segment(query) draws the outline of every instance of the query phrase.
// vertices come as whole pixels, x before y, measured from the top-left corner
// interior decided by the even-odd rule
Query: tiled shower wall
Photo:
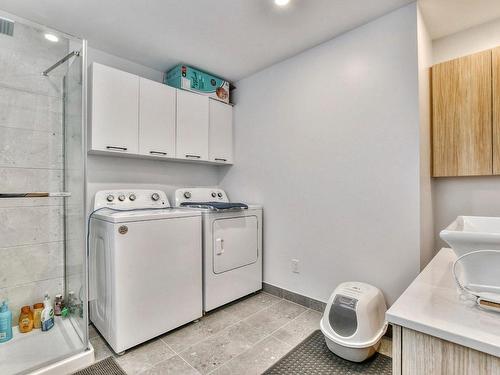
[[[40,73],[67,54],[69,44],[63,40],[53,44],[44,38],[44,32],[16,22],[13,37],[0,34],[0,192],[53,191],[62,191],[64,173],[62,78],[65,67],[59,68],[48,77],[43,77]],[[13,313],[13,324],[16,325],[21,306],[42,302],[45,291],[52,295],[62,293],[64,286],[64,203],[62,198],[34,198],[29,199],[0,199],[0,299],[7,298]]]

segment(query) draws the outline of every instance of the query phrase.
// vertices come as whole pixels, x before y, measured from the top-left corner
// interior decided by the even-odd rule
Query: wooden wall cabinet
[[[488,175],[493,174],[493,154],[497,155],[500,170],[500,144],[494,148],[494,128],[492,123],[492,51],[486,51],[472,55],[463,57],[436,65],[432,69],[432,90],[433,124],[432,134],[433,146],[433,177]],[[498,52],[493,53],[498,61]]]
[[[493,174],[497,175],[500,174],[500,47],[499,47],[492,50],[492,88],[493,118]]]

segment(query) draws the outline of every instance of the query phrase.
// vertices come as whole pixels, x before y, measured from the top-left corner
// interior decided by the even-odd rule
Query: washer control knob
[[[110,194],[109,194],[106,199],[107,199],[108,202],[112,202],[114,200],[114,196]]]
[[[122,202],[126,199],[125,195],[121,194],[121,196],[120,194],[118,198],[120,202],[121,200]]]
[[[214,192],[212,192],[211,195],[213,198],[216,198],[217,194]]]
[[[160,197],[158,193],[153,193],[151,197],[151,198],[153,201],[157,201],[161,198]]]
[[[220,198],[224,197],[222,196],[224,195],[220,192],[216,195]]]
[[[129,200],[131,201],[135,201],[136,199],[136,195],[134,194],[130,194],[129,196]]]
[[[191,197],[191,193],[189,191],[185,191],[187,192],[184,192],[184,196],[186,199],[190,199]]]

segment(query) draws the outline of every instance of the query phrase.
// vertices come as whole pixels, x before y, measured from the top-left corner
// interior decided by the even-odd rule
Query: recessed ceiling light
[[[286,6],[289,2],[289,0],[274,0],[274,3],[279,6]]]
[[[44,35],[46,39],[52,42],[58,42],[59,40],[59,39],[56,35],[48,33],[47,33]]]

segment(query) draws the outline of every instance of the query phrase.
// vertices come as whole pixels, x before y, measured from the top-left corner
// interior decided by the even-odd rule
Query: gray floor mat
[[[73,374],[74,375],[127,375],[116,363],[112,356],[107,358],[88,367]]]
[[[335,355],[328,349],[323,335],[320,330],[317,330],[265,372],[266,375],[291,375],[295,374],[306,375],[343,375],[347,374],[352,375],[362,374],[377,375],[388,375],[392,374],[392,359],[382,354],[378,353],[369,359],[361,363],[356,363],[345,360]]]

